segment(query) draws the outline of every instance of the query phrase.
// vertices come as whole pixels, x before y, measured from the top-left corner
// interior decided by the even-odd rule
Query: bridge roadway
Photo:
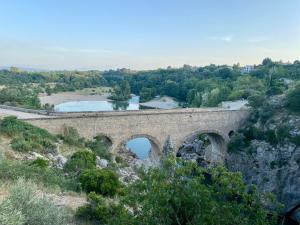
[[[229,140],[229,136],[240,127],[243,122],[249,115],[249,111],[244,109],[237,110],[233,110],[221,108],[186,108],[182,109],[160,110],[155,109],[151,110],[129,111],[97,112],[73,113],[53,113],[45,117],[29,118],[22,118],[26,121],[34,125],[45,129],[52,133],[61,134],[65,127],[72,127],[76,128],[81,136],[86,138],[91,139],[98,135],[105,135],[112,143],[111,151],[117,153],[120,148],[125,145],[128,140],[138,137],[147,137],[150,141],[152,145],[152,154],[156,156],[161,153],[166,142],[168,141],[176,152],[185,141],[193,138],[200,134],[207,134],[212,144],[211,151],[207,153],[207,158],[213,162],[222,161],[226,155],[226,144]]]

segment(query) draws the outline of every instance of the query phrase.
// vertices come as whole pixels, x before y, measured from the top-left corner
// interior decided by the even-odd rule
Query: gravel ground
[[[15,116],[19,119],[23,119],[40,118],[46,118],[50,116],[41,115],[37,114],[29,113],[18,111],[8,109],[4,109],[0,108],[0,117],[2,118],[6,116]]]

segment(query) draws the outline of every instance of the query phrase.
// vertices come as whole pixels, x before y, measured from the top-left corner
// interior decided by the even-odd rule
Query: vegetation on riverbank
[[[224,65],[218,66],[213,64],[208,66],[200,67],[192,67],[186,65],[179,69],[172,68],[147,71],[132,71],[123,69],[104,71],[68,71],[46,72],[27,72],[16,70],[0,70],[0,84],[5,86],[0,91],[0,104],[7,104],[16,105],[33,108],[41,108],[37,94],[44,92],[49,94],[64,91],[73,91],[85,88],[95,88],[101,86],[107,86],[113,88],[111,98],[120,101],[127,100],[132,93],[140,96],[141,102],[147,101],[158,95],[162,96],[166,95],[174,98],[181,103],[185,107],[204,107],[217,106],[221,101],[247,99],[252,96],[265,94],[270,95],[278,94],[285,90],[288,82],[299,80],[300,65],[299,60],[289,64],[273,61],[269,59],[265,59],[262,64],[254,67],[252,71],[244,73],[242,68],[238,64],[231,67]]]

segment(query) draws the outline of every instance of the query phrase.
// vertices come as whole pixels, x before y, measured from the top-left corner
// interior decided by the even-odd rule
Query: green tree
[[[123,80],[120,84],[121,85],[117,85],[113,88],[113,92],[111,98],[117,101],[121,101],[128,100],[130,98],[131,90],[129,83],[127,80]]]
[[[227,225],[237,224],[250,225],[274,224],[272,219],[269,218],[267,210],[263,207],[263,203],[268,202],[266,197],[263,201],[256,191],[255,187],[247,188],[243,182],[240,174],[228,172],[224,168],[220,167],[205,169],[199,167],[194,163],[179,161],[176,162],[170,159],[163,162],[163,167],[151,169],[139,180],[129,187],[123,203],[131,208],[133,217],[130,224],[157,225],[157,224],[166,225],[195,224],[193,225],[214,225],[218,224]],[[276,217],[276,212],[272,214]]]
[[[85,150],[81,150],[79,151],[74,153],[71,157],[66,163],[64,167],[64,170],[69,173],[80,174],[83,170],[96,168],[95,167],[96,165],[96,155],[92,152]]]
[[[140,101],[143,102],[151,100],[153,96],[152,91],[152,89],[151,88],[147,88],[143,87],[140,92]]]
[[[264,60],[263,58],[262,65],[267,66],[271,66],[273,63],[273,61],[269,58],[265,58]]]

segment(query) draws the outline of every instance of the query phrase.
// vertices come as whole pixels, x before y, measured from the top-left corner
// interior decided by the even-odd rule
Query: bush
[[[53,168],[47,168],[41,169],[40,167],[29,165],[31,164],[20,162],[16,162],[5,160],[0,160],[0,180],[4,182],[7,181],[16,181],[18,178],[23,177],[26,179],[30,179],[37,183],[41,183],[45,186],[53,188],[59,187],[60,189],[64,190],[79,191],[80,187],[79,183],[74,179],[69,178],[65,177],[62,170]]]
[[[265,140],[271,144],[274,145],[276,145],[278,142],[279,141],[274,130],[267,130],[265,133]]]
[[[63,135],[62,137],[65,142],[70,145],[75,145],[80,146],[82,147],[84,143],[84,139],[80,137],[79,133],[78,132],[75,128],[71,127],[64,127]]]
[[[23,179],[19,179],[14,186],[10,189],[10,196],[5,199],[0,205],[0,224],[11,225],[21,225],[25,224],[36,225],[54,225],[69,224],[70,216],[65,209],[61,207],[57,207],[51,200],[44,196],[38,195],[38,188],[34,183],[27,181]]]
[[[113,196],[117,194],[121,186],[117,176],[113,171],[106,169],[94,169],[90,170],[85,170],[80,176],[80,180],[82,187],[82,189],[86,191],[87,193],[94,192],[98,194],[100,194],[104,196]]]
[[[290,109],[292,111],[296,112],[300,112],[300,85],[297,85],[294,89],[289,92],[287,96],[287,105],[288,109]]]
[[[88,195],[88,202],[89,203],[84,206],[79,207],[76,212],[76,216],[79,220],[80,219],[88,220],[97,222],[97,224],[131,224],[126,221],[128,217],[127,211],[119,204],[113,202],[106,199],[99,195],[98,195],[94,192],[93,192]]]
[[[47,168],[49,166],[49,162],[46,160],[39,158],[35,160],[30,163],[31,166],[36,166],[42,168]]]
[[[229,152],[236,152],[240,151],[244,148],[248,147],[250,145],[250,141],[245,138],[243,134],[237,133],[235,134],[234,134],[227,146]]]
[[[96,164],[96,155],[93,153],[89,151],[85,150],[80,150],[72,155],[71,157],[66,163],[64,167],[65,172],[79,174],[84,170],[86,169],[90,169],[95,168]]]
[[[123,163],[123,161],[124,161],[122,157],[118,156],[116,156],[115,159],[116,163]]]
[[[94,141],[90,141],[86,142],[86,146],[92,150],[95,154],[101,158],[102,158],[106,159],[110,161],[112,157],[112,154],[110,153],[108,148],[111,147],[108,145],[110,144],[106,142],[103,137],[99,136],[97,136]]]
[[[254,139],[261,140],[263,139],[264,131],[254,126],[249,126],[251,127],[246,128],[243,133],[245,137],[248,140],[246,141],[250,141]]]
[[[286,125],[282,125],[278,127],[276,131],[276,135],[279,142],[283,142],[286,138],[289,138],[290,134],[289,135],[290,127]]]
[[[11,146],[14,150],[22,152],[34,151],[38,151],[46,153],[48,152],[52,152],[55,150],[55,146],[54,142],[58,139],[47,131],[36,127],[23,121],[18,120],[16,117],[6,117],[1,121],[0,128],[0,132],[13,138],[11,144]]]

